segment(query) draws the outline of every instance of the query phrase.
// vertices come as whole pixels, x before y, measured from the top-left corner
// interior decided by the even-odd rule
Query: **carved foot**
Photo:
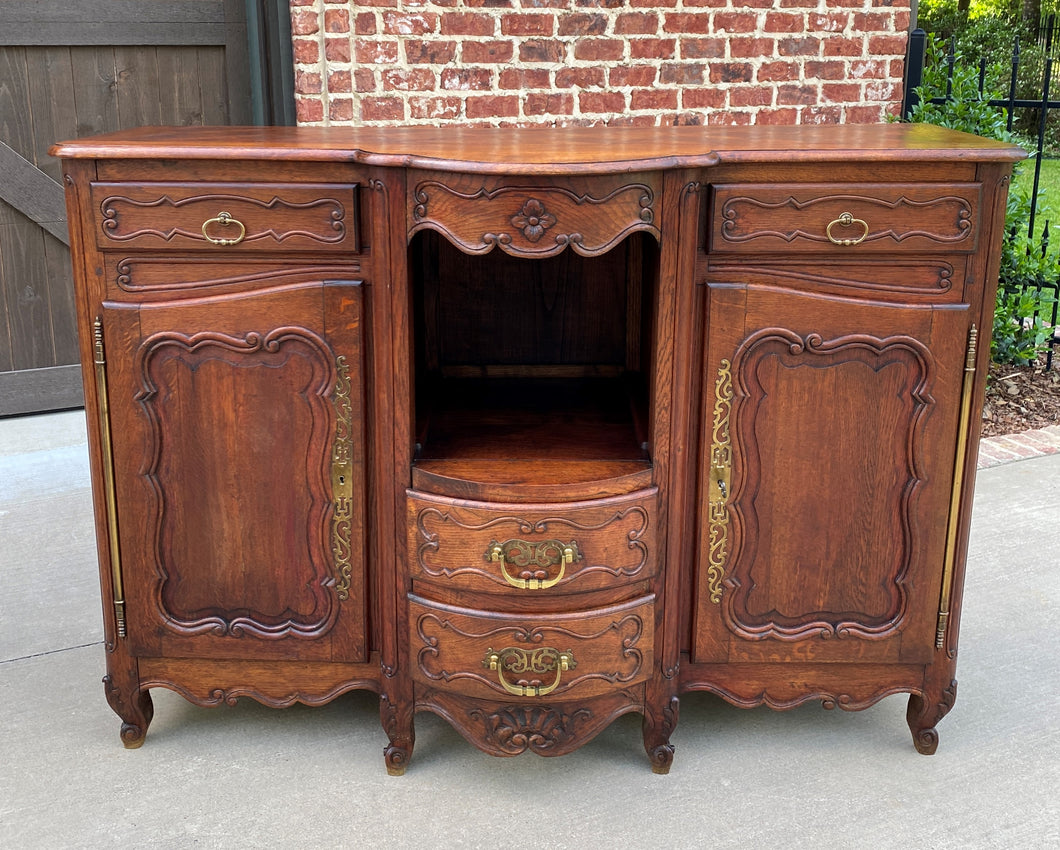
[[[918,752],[924,755],[933,755],[937,750],[939,739],[935,726],[952,709],[956,696],[957,680],[951,680],[950,685],[939,693],[933,694],[929,692],[923,695],[912,694],[909,700],[906,717],[913,739],[914,745]]]
[[[660,713],[646,707],[642,728],[645,748],[651,764],[653,773],[660,775],[668,774],[674,758],[674,748],[668,739],[678,723],[679,701],[676,696],[670,698]]]
[[[674,757],[674,749],[673,745],[667,744],[658,746],[648,752],[649,759],[651,763],[652,773],[659,775],[665,775],[669,773]]]
[[[120,739],[126,749],[136,749],[142,746],[154,712],[153,703],[148,691],[137,691],[131,698],[127,697],[108,674],[103,680],[106,697],[111,708],[123,721],[120,732]]]
[[[381,717],[384,729],[389,739],[389,743],[384,749],[384,756],[387,772],[391,777],[404,775],[412,755],[415,739],[414,722],[413,724],[414,713],[410,702],[401,704],[400,708],[385,694],[381,694],[380,707]]]
[[[407,747],[392,741],[384,750],[384,755],[387,772],[389,776],[401,776],[405,774],[409,762],[411,758],[412,748],[410,743]]]

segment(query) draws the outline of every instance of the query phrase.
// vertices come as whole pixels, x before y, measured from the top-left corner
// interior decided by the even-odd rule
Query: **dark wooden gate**
[[[66,221],[58,162],[46,155],[50,145],[58,140],[147,124],[177,125],[251,123],[251,106],[245,0],[5,0],[0,3],[0,416],[82,405]]]

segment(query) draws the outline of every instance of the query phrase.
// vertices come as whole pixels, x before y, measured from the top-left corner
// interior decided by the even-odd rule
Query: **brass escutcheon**
[[[332,447],[331,472],[333,515],[332,524],[332,552],[335,564],[335,588],[338,600],[344,601],[349,598],[352,582],[352,569],[354,522],[354,472],[353,455],[355,448],[353,437],[354,425],[350,396],[351,384],[349,375],[350,369],[345,356],[341,355],[336,358],[336,377],[332,399],[335,412],[335,439]]]
[[[499,682],[505,691],[516,696],[544,696],[554,691],[559,687],[563,671],[575,669],[576,663],[571,650],[562,652],[550,647],[541,647],[529,651],[518,647],[508,647],[499,651],[488,648],[482,663],[484,667],[497,672]],[[555,672],[554,682],[545,686],[535,679],[527,681],[527,677],[534,675],[545,675]],[[505,671],[522,677],[519,684],[513,684],[505,678]]]
[[[203,235],[208,242],[220,246],[232,246],[240,243],[246,235],[246,229],[242,222],[232,217],[231,213],[222,210],[216,217],[206,220],[201,227]],[[229,238],[223,238],[209,235],[208,227],[215,224],[221,227],[237,226],[239,231],[236,236]]]
[[[713,412],[712,440],[708,478],[708,505],[709,527],[708,567],[707,576],[711,603],[720,603],[728,553],[728,537],[729,517],[728,504],[731,488],[732,453],[730,433],[730,416],[733,397],[731,363],[725,359],[720,362],[715,388],[715,402]]]
[[[869,231],[869,225],[863,220],[854,218],[852,214],[848,212],[843,212],[839,217],[828,224],[826,228],[826,235],[830,242],[836,245],[843,246],[853,246],[858,244],[864,240],[867,236]],[[844,228],[859,225],[864,230],[860,235],[853,238],[841,239],[836,238],[833,234],[833,228],[838,225]]]

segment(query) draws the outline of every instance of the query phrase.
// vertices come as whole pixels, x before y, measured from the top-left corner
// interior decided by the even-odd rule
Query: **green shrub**
[[[973,64],[965,61],[964,56],[959,50],[955,52],[952,81],[948,83],[949,47],[941,38],[928,38],[922,84],[916,90],[919,101],[912,110],[908,120],[919,123],[928,123],[963,131],[994,139],[1015,142],[1017,138],[1006,129],[1006,117],[1004,111],[989,104],[990,100],[1001,97],[997,84],[1001,69],[998,64],[988,70],[983,92],[979,91],[978,68]],[[946,97],[946,103],[930,103],[932,99]],[[950,92],[947,98],[948,85]]]
[[[1052,295],[1040,287],[1041,282],[1060,280],[1060,259],[1056,250],[1046,251],[1028,235],[1031,204],[1030,193],[1014,186],[1010,190],[1000,268],[1000,285],[996,307],[991,351],[995,362],[1020,364],[1031,362],[1047,348],[1054,329],[1042,321],[1040,316],[1050,314]],[[1000,63],[988,68],[983,93],[979,92],[979,70],[976,64],[967,62],[959,49],[955,51],[952,79],[948,84],[948,46],[942,38],[929,38],[922,85],[916,91],[920,101],[912,110],[908,120],[933,124],[1008,142],[1018,142],[1018,137],[1006,130],[1005,111],[988,103],[999,96],[998,86],[1004,70]],[[943,103],[930,103],[935,98],[946,98]]]
[[[1032,290],[1020,290],[1012,291],[1002,288],[999,292],[994,315],[991,352],[994,362],[1006,364],[1025,365],[1033,363],[1041,353],[1047,349],[1053,334],[1053,328],[1044,322],[1037,312],[1052,304],[1054,296],[1049,292],[1036,292]]]
[[[1042,97],[1042,82],[1046,67],[1046,51],[1039,41],[1040,19],[1037,14],[1045,15],[1056,12],[1056,0],[1040,0],[1036,6],[1017,0],[970,0],[962,9],[956,0],[921,0],[918,7],[918,25],[933,36],[953,41],[958,52],[976,65],[980,57],[987,57],[999,96],[1007,97],[1010,90],[1014,39],[1019,39],[1019,62],[1014,94],[1018,98],[1036,101]],[[1060,156],[1060,114],[1051,110],[1047,116],[1044,138],[1045,156]],[[1014,126],[1017,131],[1036,136],[1038,129],[1038,113],[1034,110],[1022,109],[1015,112]],[[1054,69],[1052,98],[1056,97],[1058,67]]]

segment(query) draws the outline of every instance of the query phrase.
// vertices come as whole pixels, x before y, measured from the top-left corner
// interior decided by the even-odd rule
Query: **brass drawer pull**
[[[246,235],[246,229],[242,222],[232,217],[231,213],[222,210],[216,217],[208,219],[202,225],[202,233],[207,241],[218,246],[232,246],[240,243]],[[226,228],[233,225],[238,227],[238,234],[230,238],[223,238],[209,235],[208,228],[214,224]]]
[[[530,542],[518,539],[512,539],[502,542],[492,541],[486,554],[488,559],[499,564],[501,573],[506,582],[516,588],[532,590],[543,590],[553,587],[563,579],[567,566],[580,558],[576,541],[565,543],[553,539],[540,542]],[[551,578],[521,578],[511,575],[506,568],[509,564],[525,572],[536,567],[535,572],[541,572],[546,575],[553,566],[559,566],[558,574]]]
[[[499,682],[505,691],[516,696],[544,696],[554,691],[560,685],[562,672],[576,668],[576,663],[571,650],[560,652],[550,647],[538,648],[530,651],[516,647],[509,647],[498,651],[488,648],[483,663],[484,667],[497,672]],[[543,685],[536,679],[527,681],[526,677],[530,675],[545,675],[555,672],[554,681],[548,685]],[[505,671],[521,677],[519,684],[512,684],[505,677]]]
[[[843,246],[853,246],[858,244],[864,240],[867,236],[869,231],[869,225],[863,220],[854,218],[850,212],[843,212],[839,217],[828,224],[826,230],[826,235],[830,242],[836,245]],[[856,238],[840,239],[836,238],[833,234],[833,228],[837,225],[846,228],[855,225],[859,225],[864,231]]]

